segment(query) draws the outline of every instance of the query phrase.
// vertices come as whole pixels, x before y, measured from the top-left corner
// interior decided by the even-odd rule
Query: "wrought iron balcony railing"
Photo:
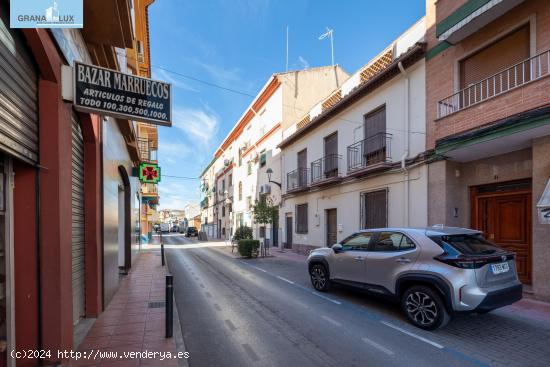
[[[329,154],[311,163],[311,183],[312,185],[321,183],[328,180],[336,179],[341,177],[341,171],[340,167],[342,158],[341,155],[335,154]]]
[[[157,184],[151,183],[142,183],[141,186],[141,190],[142,196],[154,196],[158,195],[158,188]]]
[[[156,162],[158,158],[157,157],[157,149],[152,143],[149,139],[143,138],[138,138],[137,140],[140,157],[142,161],[152,162]]]
[[[360,141],[347,147],[347,165],[348,172],[352,172],[364,169],[377,164],[391,161],[391,144],[392,134],[386,133],[379,133]]]
[[[550,72],[550,49],[499,72],[474,84],[470,85],[446,98],[439,101],[437,107],[437,115],[439,119],[497,96],[547,76]]]
[[[300,190],[305,189],[309,187],[309,168],[299,168],[287,173],[287,192],[297,191]]]

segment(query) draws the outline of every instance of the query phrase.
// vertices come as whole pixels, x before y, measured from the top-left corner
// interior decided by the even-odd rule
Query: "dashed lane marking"
[[[326,321],[338,327],[341,327],[342,325],[341,323],[325,315],[323,315],[322,318]]]
[[[431,345],[437,348],[441,349],[445,348],[442,345],[425,338],[414,333],[408,331],[390,323],[382,320],[380,322],[385,325],[403,333],[419,340]]]
[[[256,353],[253,349],[249,344],[242,344],[242,346],[245,350],[251,359],[256,362],[260,360],[259,356]]]
[[[232,320],[226,319],[225,322],[229,329],[233,332],[237,330],[237,329],[233,323],[230,321]]]
[[[293,285],[295,284],[294,282],[283,277],[277,275],[276,277],[281,280]]]
[[[375,342],[371,340],[366,337],[364,337],[363,336],[362,341],[371,346],[379,350],[388,355],[394,355],[394,352]]]

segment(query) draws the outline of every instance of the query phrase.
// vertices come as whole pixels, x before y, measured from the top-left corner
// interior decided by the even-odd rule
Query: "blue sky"
[[[384,48],[399,35],[425,14],[425,0],[338,0],[157,0],[149,9],[151,51],[153,78],[173,83],[173,128],[159,127],[159,162],[164,175],[197,177],[211,160],[214,151],[253,99],[249,97],[211,87],[167,71],[173,71],[254,95],[261,89],[272,73],[285,70],[285,38],[287,24],[289,28],[289,69],[299,69],[330,64],[330,40],[319,41],[318,36],[325,32],[327,26],[334,29],[335,61],[351,74]],[[164,176],[159,187],[161,208],[182,208],[187,202],[199,201],[199,181],[177,179]]]

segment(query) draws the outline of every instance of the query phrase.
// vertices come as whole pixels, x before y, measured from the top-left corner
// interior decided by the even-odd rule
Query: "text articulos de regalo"
[[[75,106],[83,110],[102,113],[116,117],[127,117],[133,119],[165,125],[171,125],[171,88],[170,84],[119,72],[90,65],[75,63]]]

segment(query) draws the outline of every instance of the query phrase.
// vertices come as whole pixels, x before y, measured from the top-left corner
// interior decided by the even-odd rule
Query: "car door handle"
[[[364,260],[364,257],[358,256],[353,258],[355,259],[353,260],[362,261]]]
[[[396,262],[404,264],[405,263],[410,263],[411,261],[410,259],[404,258],[399,258],[395,260]]]

